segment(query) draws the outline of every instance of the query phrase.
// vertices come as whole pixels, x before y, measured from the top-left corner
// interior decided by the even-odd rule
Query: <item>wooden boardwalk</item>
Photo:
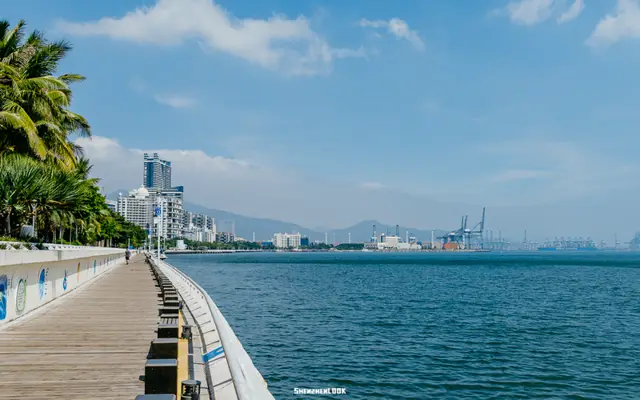
[[[144,368],[150,343],[156,336],[158,302],[157,291],[148,266],[139,255],[131,264],[116,267],[106,275],[54,302],[49,309],[34,317],[25,317],[25,320],[0,331],[0,399],[135,399],[136,395],[144,394],[144,383],[137,378],[145,373]]]

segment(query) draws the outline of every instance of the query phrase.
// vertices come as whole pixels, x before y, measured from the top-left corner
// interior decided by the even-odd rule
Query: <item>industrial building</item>
[[[409,235],[406,231],[405,240],[402,239],[399,232],[399,226],[396,225],[396,235],[387,235],[383,233],[378,236],[376,230],[376,226],[373,224],[373,231],[370,243],[365,243],[365,248],[368,250],[387,250],[410,251],[421,250],[422,248],[421,244],[416,241],[414,237]]]

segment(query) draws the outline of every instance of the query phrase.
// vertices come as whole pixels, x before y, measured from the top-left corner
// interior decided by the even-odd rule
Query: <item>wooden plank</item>
[[[177,387],[176,396],[179,398],[181,394],[182,381],[189,379],[189,340],[180,338],[178,348],[178,371]],[[181,337],[182,332],[182,328],[185,323],[184,316],[181,310],[178,320],[179,330],[179,337]]]
[[[144,392],[144,383],[139,380],[139,376],[144,374],[144,368],[151,340],[155,338],[158,315],[158,295],[150,270],[142,257],[136,257],[131,264],[119,266],[87,288],[36,317],[0,332],[0,399],[33,399],[54,398],[77,399],[132,399]]]

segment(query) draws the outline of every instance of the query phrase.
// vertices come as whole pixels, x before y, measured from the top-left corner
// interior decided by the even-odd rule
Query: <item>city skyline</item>
[[[166,238],[184,238],[202,242],[215,242],[219,239],[214,218],[205,214],[195,213],[185,209],[183,200],[184,196],[184,186],[171,186],[172,176],[171,161],[160,158],[157,152],[150,156],[146,153],[143,154],[143,166],[142,185],[138,188],[123,193],[119,191],[114,209],[128,221],[146,230],[150,236],[154,235]],[[235,232],[230,237],[235,237]]]
[[[91,121],[95,138],[80,141],[107,190],[135,187],[131,159],[156,152],[181,165],[175,175],[189,190],[188,201],[249,216],[272,218],[312,227],[342,227],[371,219],[408,226],[455,229],[461,215],[478,213],[486,205],[489,225],[511,237],[520,237],[526,228],[532,237],[585,236],[603,239],[631,237],[640,226],[635,200],[639,194],[640,168],[634,150],[639,147],[636,87],[638,32],[632,27],[640,25],[640,9],[636,0],[436,2],[326,1],[322,7],[305,1],[213,2],[206,0],[111,2],[87,9],[79,1],[57,0],[35,10],[18,1],[2,9],[12,22],[26,15],[31,28],[44,30],[53,38],[68,38],[76,48],[63,63],[64,70],[86,71],[87,81],[73,90],[79,112]],[[171,24],[162,19],[171,14]]]
[[[386,226],[376,221],[364,221],[354,226],[336,230],[322,228],[310,229],[297,226],[289,232],[279,232],[276,228],[271,239],[276,248],[298,248],[301,244],[301,238],[306,238],[307,244],[312,236],[312,242],[336,245],[343,243],[352,243],[352,233],[350,227],[355,229],[356,243],[363,243],[379,248],[400,248],[407,250],[428,246],[433,247],[438,245],[480,249],[503,250],[518,248],[530,250],[539,247],[580,247],[621,248],[633,247],[638,235],[628,241],[618,239],[616,232],[613,236],[613,241],[601,239],[595,240],[590,236],[566,236],[562,234],[544,238],[527,236],[526,228],[522,240],[502,234],[501,230],[485,229],[485,208],[481,220],[476,223],[472,220],[469,225],[468,215],[463,216],[459,229],[449,229],[432,228],[430,232],[420,229],[398,226]],[[146,152],[143,156],[143,183],[140,188],[129,191],[127,196],[120,193],[114,207],[125,219],[141,227],[151,228],[152,224],[153,210],[158,207],[162,208],[163,230],[161,236],[169,238],[183,238],[201,242],[215,242],[246,241],[247,239],[236,234],[235,220],[222,220],[227,227],[220,229],[216,226],[215,218],[206,214],[189,211],[183,202],[184,186],[171,187],[172,172],[170,160],[161,159],[156,151],[151,158]],[[371,236],[364,234],[360,228],[368,223],[372,229]],[[324,231],[324,240],[318,240],[318,236],[322,234],[317,230]],[[256,241],[256,232],[252,230],[252,241]],[[342,231],[340,235],[349,238],[336,237],[336,231]],[[334,239],[329,241],[329,231]],[[406,233],[404,240],[400,232]],[[258,242],[266,242],[261,237]]]

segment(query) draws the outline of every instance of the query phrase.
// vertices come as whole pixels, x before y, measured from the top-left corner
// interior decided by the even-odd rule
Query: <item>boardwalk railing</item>
[[[238,399],[243,400],[274,400],[273,395],[269,392],[266,382],[255,366],[223,315],[205,290],[188,276],[168,263],[153,258],[153,262],[162,268],[164,272],[170,279],[181,282],[183,287],[204,306],[203,309],[208,310],[207,314],[195,320],[200,324],[213,320],[219,335],[222,349],[207,349],[208,353],[203,358],[206,363],[213,360],[215,356],[225,353]],[[205,337],[204,344],[209,345]]]

